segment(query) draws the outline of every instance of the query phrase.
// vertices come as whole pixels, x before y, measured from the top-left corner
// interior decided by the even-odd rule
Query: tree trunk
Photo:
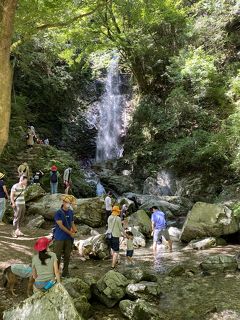
[[[12,72],[10,60],[10,55],[11,43],[13,31],[13,25],[17,2],[17,0],[0,0],[0,154],[2,153],[3,149],[6,144],[8,140],[9,127],[11,108],[11,99],[12,77]]]

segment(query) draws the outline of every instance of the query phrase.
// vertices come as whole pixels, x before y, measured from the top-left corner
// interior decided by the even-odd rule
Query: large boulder
[[[137,191],[137,188],[131,176],[123,175],[117,175],[114,171],[105,169],[105,170],[99,173],[99,177],[100,177],[102,183],[106,189],[110,189],[115,191],[116,193],[120,195],[126,192],[132,191],[135,192]]]
[[[149,237],[151,236],[151,221],[149,217],[145,211],[143,210],[139,210],[128,217],[128,225],[131,226],[137,226],[139,231],[146,236]]]
[[[70,278],[68,279],[64,279],[63,283],[62,283],[69,294],[72,297],[75,307],[79,313],[79,314],[85,318],[88,318],[90,315],[91,306],[89,302],[88,301],[91,297],[91,295],[90,286],[82,280],[78,278]]]
[[[87,225],[91,227],[99,227],[103,225],[105,220],[105,210],[104,201],[103,199],[99,197],[94,197],[96,198],[78,199],[77,202],[77,207],[74,211],[75,213],[75,217],[82,223]]]
[[[219,272],[232,271],[236,271],[238,267],[236,257],[230,255],[220,254],[218,255],[210,256],[205,259],[200,265],[202,269],[203,270],[209,272]]]
[[[172,173],[169,172],[165,170],[161,170],[163,171],[158,172],[156,176],[157,177],[149,177],[144,181],[143,188],[143,194],[157,195],[162,196],[172,196],[175,194],[176,190],[176,181]]]
[[[130,193],[126,193],[123,195],[127,198],[131,199],[135,199],[140,208],[140,209],[147,210],[153,206],[157,206],[160,209],[166,213],[169,218],[174,217],[172,216],[186,215],[188,211],[192,208],[193,204],[188,198],[180,196],[164,196],[150,195],[142,194]]]
[[[40,215],[38,215],[36,216],[30,217],[30,219],[27,224],[27,227],[31,229],[37,229],[42,227],[45,222],[44,218]]]
[[[86,199],[78,199],[76,208],[74,208],[74,216],[78,221],[91,227],[98,227],[104,224],[104,200],[100,198],[88,198]],[[61,198],[61,194],[52,194],[54,195],[47,194],[38,200],[34,202],[30,202],[28,205],[27,214],[36,215],[42,215],[45,219],[53,220],[56,212],[61,206],[62,203]]]
[[[47,194],[38,200],[34,202],[30,202],[28,205],[27,212],[28,215],[41,215],[45,218],[51,220],[53,220],[56,212],[61,206],[62,202],[60,198],[62,194]]]
[[[140,320],[144,319],[149,320],[165,320],[167,319],[165,315],[161,315],[159,308],[155,305],[144,300],[140,299],[136,300],[138,301],[124,300],[120,301],[119,306],[120,309],[123,314],[127,319],[134,320]]]
[[[81,320],[84,319],[80,316],[75,307],[72,299],[65,288],[60,284],[55,284],[47,293],[39,292],[30,297],[19,304],[4,312],[3,317],[4,320],[26,320],[61,319]]]
[[[78,249],[80,256],[85,257],[90,257],[88,256],[94,257],[100,259],[104,259],[108,257],[109,255],[109,250],[108,245],[106,241],[105,236],[104,234],[98,234],[98,235],[88,238],[84,240],[76,240],[75,239],[74,244]]]
[[[189,213],[183,227],[181,237],[181,241],[188,242],[192,240],[197,238],[214,237],[219,237],[223,235],[231,234],[237,232],[239,229],[239,219],[233,215],[232,211],[227,207],[223,205],[217,204],[212,204],[201,202],[197,202]]]
[[[213,237],[209,237],[204,239],[197,241],[199,240],[194,240],[190,241],[190,243],[182,250],[187,250],[192,249],[199,250],[208,249],[217,245],[217,239]]]
[[[33,184],[29,186],[28,186],[25,192],[25,201],[28,202],[38,199],[42,197],[47,194],[46,193],[45,190],[42,188],[40,184]]]
[[[105,274],[96,284],[93,288],[94,295],[96,296],[98,300],[109,308],[113,307],[113,306],[125,296],[126,292],[126,288],[129,283],[129,280],[124,276],[121,273],[111,270]]]
[[[142,281],[138,283],[133,283],[128,285],[126,289],[126,292],[129,297],[133,299],[141,298],[147,300],[154,298],[159,298],[161,293],[161,290],[159,284],[155,282]]]

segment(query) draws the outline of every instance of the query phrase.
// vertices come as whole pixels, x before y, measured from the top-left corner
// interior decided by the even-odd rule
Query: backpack
[[[51,175],[50,180],[52,183],[56,183],[58,181],[57,172],[55,171],[53,171]]]

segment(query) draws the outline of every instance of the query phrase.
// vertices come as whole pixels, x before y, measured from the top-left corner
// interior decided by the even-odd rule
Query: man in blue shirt
[[[61,258],[63,254],[63,260],[64,264],[63,266],[62,277],[69,277],[69,273],[68,268],[73,243],[73,239],[77,231],[76,227],[74,223],[73,212],[71,206],[72,205],[76,204],[76,199],[71,195],[63,195],[61,199],[63,202],[61,208],[56,213],[54,217],[55,222],[54,239],[54,251],[57,257],[58,261],[58,265],[60,266]]]
[[[153,212],[151,217],[152,225],[153,245],[153,254],[156,255],[157,251],[157,244],[163,235],[164,237],[168,243],[169,249],[171,252],[172,250],[172,241],[171,241],[169,233],[167,229],[167,225],[165,216],[164,212],[160,211],[156,206],[153,206],[152,209]]]

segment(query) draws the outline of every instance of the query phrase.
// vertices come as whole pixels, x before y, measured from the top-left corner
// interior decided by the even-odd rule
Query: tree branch
[[[48,23],[41,25],[37,27],[36,28],[37,31],[46,29],[63,27],[67,26],[72,23],[83,18],[87,16],[89,16],[96,12],[101,6],[102,8],[102,4],[94,8],[93,10],[83,14],[80,14],[68,20],[63,22],[53,23]]]

